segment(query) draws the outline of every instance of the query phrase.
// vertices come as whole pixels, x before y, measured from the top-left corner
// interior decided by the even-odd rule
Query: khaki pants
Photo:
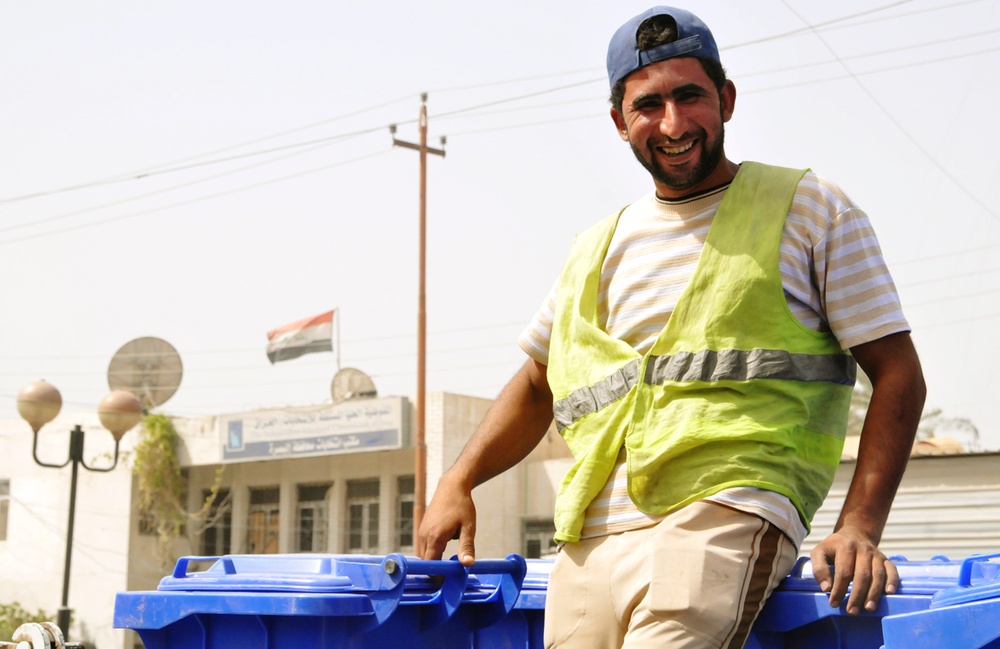
[[[792,569],[798,550],[780,530],[761,518],[716,504],[703,501],[689,505],[651,527],[563,545],[555,561],[548,586],[543,643],[547,649],[713,649],[742,647],[765,599]]]

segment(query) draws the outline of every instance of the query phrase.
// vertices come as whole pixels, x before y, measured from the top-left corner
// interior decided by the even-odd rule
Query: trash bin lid
[[[516,554],[503,559],[478,561],[470,568],[456,561],[427,561],[396,554],[383,556],[355,555],[229,555],[218,557],[189,556],[179,559],[172,575],[163,578],[157,591],[117,593],[114,623],[119,628],[162,629],[192,615],[354,617],[352,632],[369,631],[386,622],[395,611],[405,609],[420,618],[420,629],[429,629],[448,621],[461,609],[467,610],[467,624],[474,628],[487,627],[505,616],[514,606],[526,571],[525,560]],[[188,572],[208,561],[213,562],[207,570]]]
[[[907,561],[905,557],[895,556],[891,558],[896,567],[900,577],[900,587],[896,594],[908,595],[932,595],[958,584],[963,562],[949,560],[945,557],[938,557],[925,561]],[[802,557],[798,561],[789,576],[780,583],[777,591],[791,591],[820,592],[819,585],[814,576],[811,561],[806,557]]]
[[[549,579],[553,564],[553,560],[543,559],[527,560],[527,572],[515,608],[525,610],[544,610],[546,601]]]
[[[179,559],[172,574],[161,579],[158,587],[159,591],[315,592],[364,592],[392,588],[398,580],[390,578],[401,570],[403,561],[401,555],[389,555],[385,557],[316,555],[303,554],[287,555],[227,555],[219,557],[190,556]],[[190,573],[188,569],[207,561],[215,561],[207,570]]]
[[[1000,553],[995,554],[974,555],[962,561],[960,574],[955,586],[942,590],[934,595],[931,602],[931,608],[939,608],[1000,597],[1000,563],[994,563],[991,559],[1000,558]]]

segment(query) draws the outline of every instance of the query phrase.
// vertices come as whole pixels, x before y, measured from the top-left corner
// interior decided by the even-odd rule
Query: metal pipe
[[[420,113],[420,191],[419,262],[418,323],[418,346],[416,412],[415,467],[414,504],[414,534],[418,531],[426,508],[426,457],[425,422],[426,356],[426,172],[427,148],[427,124],[426,95],[423,95]],[[419,542],[415,541],[415,549],[420,552]]]
[[[83,451],[84,433],[80,426],[76,425],[71,432],[70,443],[70,460],[72,464],[69,506],[62,590],[61,605],[58,612],[58,625],[65,638],[69,637],[71,610],[68,606],[69,589],[75,519],[78,468],[83,458]]]
[[[419,121],[420,137],[419,144],[398,140],[395,136],[396,130],[395,125],[389,126],[394,145],[419,151],[420,157],[419,197],[419,245],[417,353],[417,385],[415,409],[415,425],[414,510],[413,514],[414,534],[414,548],[417,554],[422,552],[417,535],[426,507],[426,440],[425,436],[426,350],[426,196],[427,174],[426,169],[428,153],[444,157],[445,153],[443,148],[435,148],[427,146],[427,134],[428,120],[426,107],[427,93],[422,93]]]

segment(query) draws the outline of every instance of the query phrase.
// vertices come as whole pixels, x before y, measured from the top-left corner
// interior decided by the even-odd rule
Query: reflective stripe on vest
[[[757,349],[751,350],[718,350],[703,350],[696,353],[684,352],[667,356],[651,356],[643,382],[649,385],[659,385],[668,382],[695,382],[742,381],[766,379],[811,382],[826,382],[844,385],[854,385],[857,367],[854,357],[844,354],[794,354],[784,350]],[[553,403],[554,417],[560,431],[583,416],[599,411],[625,396],[638,382],[639,360],[635,359],[610,375],[592,385],[576,389],[565,398]]]

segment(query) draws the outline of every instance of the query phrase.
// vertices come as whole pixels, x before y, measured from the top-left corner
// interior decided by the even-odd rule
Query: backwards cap
[[[607,68],[611,88],[634,71],[653,63],[676,57],[696,57],[710,59],[721,63],[717,46],[713,36],[706,24],[693,14],[681,9],[665,6],[659,6],[650,9],[628,21],[616,31],[610,42],[607,57]],[[669,15],[675,20],[679,37],[674,41],[640,52],[636,44],[637,29],[647,19],[658,15]]]

